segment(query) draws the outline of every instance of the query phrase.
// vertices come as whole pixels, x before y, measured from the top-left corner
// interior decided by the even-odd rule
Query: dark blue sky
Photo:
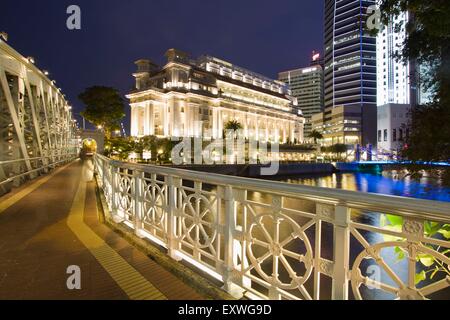
[[[135,69],[133,62],[139,58],[148,58],[159,64],[164,62],[163,55],[167,49],[173,47],[190,52],[194,57],[206,53],[268,76],[275,78],[278,72],[295,67],[302,67],[308,65],[312,50],[323,50],[323,0],[317,0],[169,0],[47,0],[35,1],[1,0],[0,11],[0,30],[9,33],[9,44],[24,55],[35,57],[38,67],[49,70],[51,78],[56,80],[77,113],[83,108],[77,97],[84,88],[94,85],[116,86],[124,95],[133,85],[132,73]],[[80,5],[82,13],[82,28],[79,32],[66,29],[66,8],[72,4]]]

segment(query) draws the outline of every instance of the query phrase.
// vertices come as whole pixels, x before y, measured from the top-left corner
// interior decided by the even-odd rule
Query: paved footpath
[[[116,300],[129,299],[138,300],[185,299],[192,300],[203,299],[198,293],[131,245],[104,225],[98,222],[95,183],[92,179],[92,162],[78,160],[46,176],[28,183],[0,198],[0,299],[111,299]],[[68,290],[67,281],[70,276],[67,272],[68,266],[79,266],[81,273],[81,290]]]

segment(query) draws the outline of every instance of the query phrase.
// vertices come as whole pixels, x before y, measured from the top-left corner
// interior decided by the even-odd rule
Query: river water
[[[298,184],[329,188],[334,188],[348,190],[382,194],[417,198],[430,200],[450,202],[450,186],[444,186],[436,179],[425,175],[420,179],[413,179],[405,175],[404,171],[391,170],[385,171],[378,174],[374,173],[357,172],[353,173],[337,173],[329,175],[321,175],[309,176],[305,175],[297,176],[279,176],[271,178],[275,180]]]

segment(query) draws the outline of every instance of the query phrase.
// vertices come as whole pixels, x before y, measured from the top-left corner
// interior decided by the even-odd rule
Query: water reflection
[[[304,185],[348,190],[399,196],[411,197],[432,200],[450,202],[450,186],[444,186],[437,180],[426,175],[423,176],[420,180],[416,180],[397,170],[391,170],[389,171],[384,171],[380,174],[358,172],[356,173],[338,173],[330,175],[312,176],[281,176],[270,178],[275,180]]]

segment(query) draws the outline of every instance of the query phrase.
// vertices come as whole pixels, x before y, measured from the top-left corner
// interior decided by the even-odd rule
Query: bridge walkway
[[[95,190],[95,183],[92,178],[92,162],[78,160],[48,175],[26,184],[0,199],[0,299],[103,299],[114,300],[131,299],[135,300],[180,299],[196,300],[204,298],[176,277],[164,269],[104,225],[99,223]],[[68,273],[68,266],[78,266],[80,271],[80,281],[81,289],[70,290],[67,285],[68,279],[71,285],[77,284],[73,271]]]

